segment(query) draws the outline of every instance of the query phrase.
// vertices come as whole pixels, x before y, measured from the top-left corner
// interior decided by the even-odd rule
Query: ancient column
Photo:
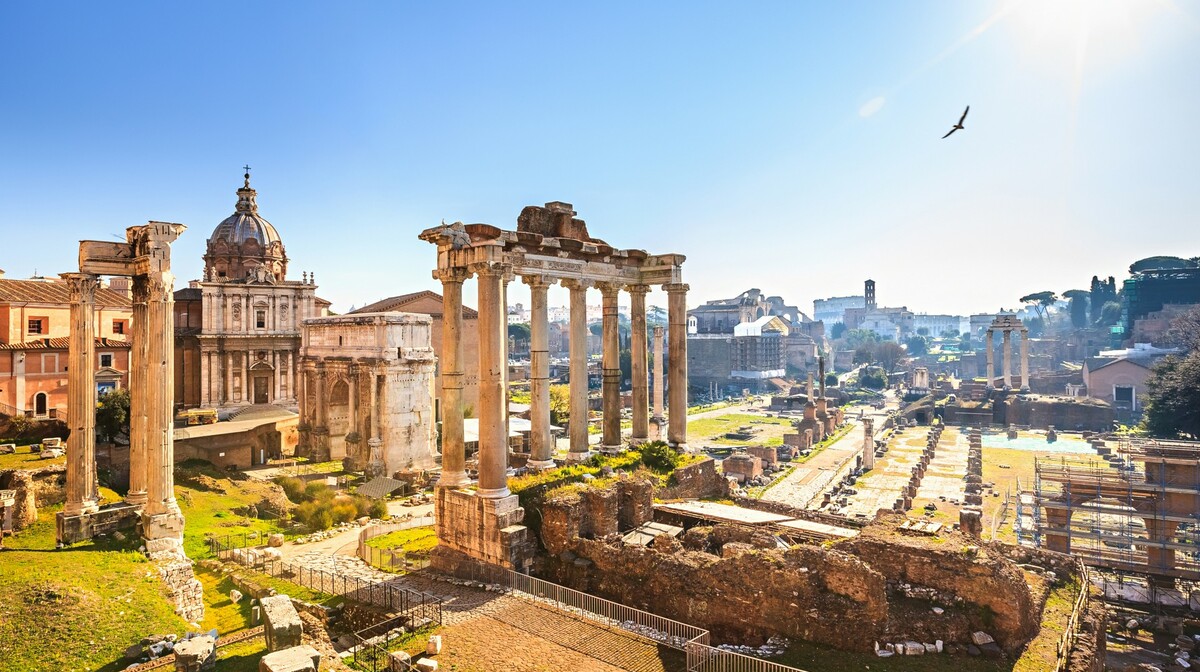
[[[66,500],[63,511],[64,516],[73,516],[98,511],[99,496],[96,484],[95,447],[95,419],[96,397],[95,374],[95,330],[94,309],[95,293],[100,281],[94,275],[79,273],[63,273],[70,294],[70,323],[68,377],[68,407],[67,418],[70,431],[67,444]]]
[[[1021,391],[1030,391],[1029,351],[1029,333],[1027,329],[1022,329],[1020,333],[1021,339],[1021,360],[1020,364],[1021,370]]]
[[[144,276],[134,276],[132,280],[132,312],[131,321],[129,381],[131,393],[130,416],[129,489],[124,501],[137,506],[144,506],[147,500],[147,452],[149,439],[146,429],[146,397],[144,393],[146,382],[145,371],[147,367],[147,348],[150,335],[150,327],[147,317],[147,304],[149,292],[148,279]]]
[[[617,283],[597,283],[602,295],[602,367],[603,373],[602,396],[603,431],[602,448],[608,451],[618,451],[621,447],[621,415],[619,345],[618,308],[617,304],[620,287]]]
[[[589,456],[588,439],[588,392],[587,347],[588,331],[586,309],[586,290],[591,284],[587,281],[570,279],[561,283],[570,290],[569,361],[569,415],[569,436],[570,448],[568,459],[574,461],[585,459]]]
[[[864,418],[863,423],[864,436],[863,443],[862,468],[865,472],[874,468],[875,448],[873,418]]]
[[[993,330],[989,328],[986,332],[986,366],[987,386],[989,390],[993,388],[995,379],[994,362],[994,334]]]
[[[510,432],[509,421],[509,342],[508,331],[507,290],[508,284],[514,277],[510,267],[506,267],[506,271],[501,279],[500,305],[501,309],[501,319],[498,325],[498,338],[501,345],[501,386],[503,403],[501,407],[504,429],[505,453],[505,464],[507,470],[507,456],[509,449]]]
[[[632,400],[632,429],[631,438],[634,445],[646,442],[649,436],[648,400],[648,382],[645,299],[650,287],[645,285],[632,285],[628,287],[631,298],[631,336]]]
[[[197,363],[200,369],[200,397],[198,401],[201,407],[207,407],[209,404],[209,391],[208,393],[210,372],[208,368],[208,352],[201,350],[199,356]]]
[[[530,458],[527,466],[536,469],[554,468],[552,456],[554,448],[551,435],[549,381],[548,322],[547,291],[553,281],[543,276],[528,275],[523,277],[523,282],[530,287],[531,297],[530,329],[531,391],[531,410]]]
[[[670,283],[663,286],[668,295],[669,349],[669,414],[668,441],[670,445],[684,451],[687,447],[686,435],[688,386],[687,367],[687,293],[689,286],[683,283]]]
[[[1003,385],[1004,389],[1011,389],[1011,357],[1012,353],[1011,340],[1011,330],[1006,328],[1002,332],[1002,356],[1003,378]]]
[[[149,336],[146,352],[145,388],[142,392],[146,407],[147,461],[147,502],[143,512],[143,533],[149,554],[153,557],[161,553],[175,553],[181,550],[183,521],[173,490],[173,398],[174,352],[173,275],[170,270],[170,245],[185,228],[181,225],[153,223],[147,226],[147,252],[150,262],[148,278],[147,317]]]
[[[225,383],[222,398],[223,403],[228,404],[233,401],[233,359],[234,353],[226,351],[222,360],[224,372],[224,379]]]
[[[664,329],[661,325],[657,325],[653,328],[654,350],[654,363],[653,414],[654,418],[661,426],[661,421],[664,420],[664,394],[666,369],[664,365],[663,347]]]
[[[442,353],[441,370],[442,392],[441,408],[442,418],[442,471],[437,485],[444,486],[458,486],[468,482],[465,467],[464,429],[462,396],[464,375],[463,366],[463,347],[461,336],[463,327],[462,306],[462,284],[470,276],[464,268],[436,271],[435,276],[442,281],[443,296]]]
[[[510,495],[507,485],[507,438],[504,419],[506,396],[503,386],[503,369],[508,365],[503,359],[504,348],[501,339],[501,323],[507,323],[503,302],[502,280],[506,270],[502,265],[491,262],[482,262],[472,266],[478,280],[479,385],[479,442],[478,461],[479,465],[478,496],[490,498],[500,498]]]

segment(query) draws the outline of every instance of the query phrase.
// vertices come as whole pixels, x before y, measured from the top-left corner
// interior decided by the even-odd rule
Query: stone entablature
[[[431,343],[431,318],[427,315],[400,313],[374,313],[309,319],[304,322],[302,357],[301,437],[299,450],[318,459],[345,459],[349,469],[390,475],[401,469],[428,469],[435,466],[434,423],[431,392],[434,378],[435,359]]]

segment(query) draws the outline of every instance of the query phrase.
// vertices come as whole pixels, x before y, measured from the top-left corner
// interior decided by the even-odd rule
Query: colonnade
[[[1010,316],[1002,316],[997,318],[986,331],[986,372],[988,388],[994,387],[995,383],[994,343],[994,333],[998,331],[1002,334],[1002,381],[1003,389],[1012,389],[1012,333],[1019,332],[1021,337],[1020,368],[1021,384],[1020,389],[1028,392],[1030,384],[1029,363],[1029,332],[1020,320]]]
[[[474,275],[478,282],[479,358],[479,474],[477,494],[486,498],[507,497],[506,473],[508,465],[507,400],[507,325],[506,284],[518,274],[531,292],[531,451],[529,467],[552,468],[554,446],[550,430],[548,323],[548,288],[559,281],[570,292],[569,355],[570,387],[569,459],[576,461],[588,458],[587,289],[598,288],[602,298],[602,450],[614,451],[622,449],[618,318],[617,305],[621,290],[629,292],[631,299],[632,359],[632,443],[644,442],[650,438],[649,395],[645,302],[650,284],[555,277],[547,274],[520,271],[502,262],[484,261],[435,271],[435,277],[442,282],[443,322],[441,364],[442,386],[442,474],[438,485],[455,486],[466,484],[462,391],[463,382],[462,301],[463,282]],[[668,294],[669,329],[668,442],[679,449],[686,449],[687,389],[686,321],[687,284],[670,282],[661,285]]]

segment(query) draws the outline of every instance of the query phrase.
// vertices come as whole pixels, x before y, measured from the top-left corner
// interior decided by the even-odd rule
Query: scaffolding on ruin
[[[1016,527],[1019,543],[1070,553],[1091,566],[1114,572],[1144,575],[1163,585],[1177,580],[1200,581],[1200,443],[1125,438],[1117,442],[1116,452],[1102,447],[1099,457],[1057,456],[1036,459],[1032,490],[1019,488]]]

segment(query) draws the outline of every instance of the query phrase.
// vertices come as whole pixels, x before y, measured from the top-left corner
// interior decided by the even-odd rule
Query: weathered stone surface
[[[216,641],[208,635],[201,635],[179,643],[174,646],[176,672],[199,672],[215,668],[217,659],[216,654]]]
[[[415,664],[414,668],[420,672],[436,672],[438,669],[438,662],[430,658],[419,658]]]
[[[311,646],[305,645],[298,645],[268,653],[259,661],[259,672],[317,672],[320,666],[321,654]]]
[[[663,500],[704,498],[709,497],[727,497],[729,493],[729,484],[727,479],[717,472],[715,461],[711,458],[706,458],[698,462],[675,470],[672,479],[675,484],[658,490],[656,496]]]
[[[261,603],[264,621],[264,634],[268,651],[277,651],[301,645],[302,624],[299,616],[290,598],[286,595],[276,595],[262,598]]]

